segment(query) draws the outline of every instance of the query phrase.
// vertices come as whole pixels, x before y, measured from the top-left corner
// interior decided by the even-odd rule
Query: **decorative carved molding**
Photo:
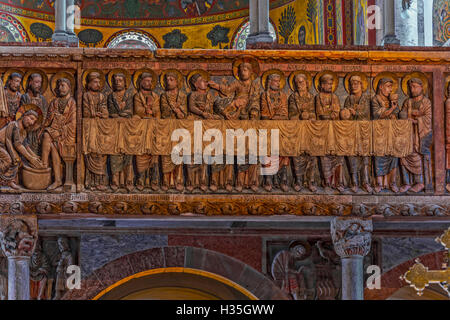
[[[37,216],[11,215],[0,215],[0,244],[4,254],[8,257],[15,257],[26,256],[31,257],[35,247],[38,236]]]
[[[331,222],[331,233],[334,246],[336,252],[341,258],[345,258],[353,256],[366,256],[370,250],[371,240],[371,233],[373,230],[371,220],[365,220],[358,218],[334,218]]]

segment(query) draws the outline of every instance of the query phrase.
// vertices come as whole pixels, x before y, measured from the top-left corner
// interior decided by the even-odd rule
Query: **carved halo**
[[[42,78],[42,81],[41,94],[45,93],[48,87],[48,79],[47,74],[43,71],[39,69],[30,69],[32,70],[28,70],[23,77],[22,82],[22,87],[25,93],[27,88],[26,88],[29,77],[33,74],[36,73],[40,74]]]
[[[112,79],[115,74],[124,74],[126,79],[125,80],[125,85],[127,90],[130,86],[131,82],[131,77],[130,73],[126,70],[121,68],[115,68],[117,69],[113,69],[108,73],[107,78],[108,84],[111,89],[113,88],[112,84]]]
[[[283,72],[277,69],[272,69],[265,72],[264,73],[261,78],[262,85],[265,91],[266,89],[266,83],[268,76],[270,76],[272,74],[278,74],[280,77],[280,86],[281,90],[283,90],[286,84],[286,78]]]
[[[87,90],[87,79],[89,74],[94,72],[99,73],[100,77],[100,90],[101,92],[104,88],[105,82],[105,77],[104,72],[98,69],[89,69],[85,71],[84,72],[82,78],[83,85]]]
[[[448,76],[445,81],[445,94],[446,98],[450,98],[449,93],[448,95],[448,91],[450,86],[450,76]]]
[[[236,79],[240,80],[239,77],[239,66],[243,63],[250,63],[252,66],[253,75],[253,79],[259,76],[260,72],[260,69],[258,61],[253,57],[249,56],[245,56],[237,58],[233,62],[233,74]]]
[[[368,87],[368,79],[366,74],[358,71],[356,71],[347,74],[344,80],[344,85],[346,90],[350,95],[350,81],[351,77],[355,76],[359,76],[361,78],[362,84],[362,90],[363,92],[367,91]]]
[[[429,88],[428,81],[426,75],[420,72],[414,72],[409,74],[408,74],[403,78],[402,83],[402,90],[406,96],[407,94],[408,96],[408,81],[413,78],[417,78],[421,80],[423,84],[423,91],[425,95],[428,93],[428,86]]]
[[[382,72],[376,76],[373,82],[373,88],[376,93],[378,85],[378,84],[380,80],[384,78],[388,78],[392,80],[393,82],[393,88],[392,93],[397,93],[399,85],[398,77],[393,73],[391,72]]]
[[[308,90],[308,91],[311,89],[312,85],[312,77],[310,73],[306,71],[305,71],[297,70],[299,71],[292,72],[289,77],[289,84],[292,91],[294,91],[296,90],[294,80],[296,75],[301,74],[305,75],[307,80]]]
[[[303,260],[310,256],[312,250],[310,245],[307,241],[301,240],[294,240],[289,243],[289,249],[291,249],[295,247],[296,246],[300,245],[304,247],[306,251],[304,255],[300,260]]]
[[[69,80],[71,85],[71,89],[72,95],[74,94],[75,90],[75,79],[73,75],[71,73],[67,72],[58,72],[52,76],[50,83],[50,87],[53,94],[56,96],[56,85],[58,80],[62,78],[65,78]]]
[[[13,73],[17,73],[21,75],[23,80],[24,73],[23,70],[17,69],[8,69],[4,74],[2,79],[3,81],[3,83],[6,87],[6,84],[10,75]]]
[[[177,75],[178,83],[180,89],[184,87],[185,87],[185,81],[184,77],[180,71],[175,69],[169,69],[163,71],[160,76],[160,82],[161,86],[165,91],[165,85],[164,78],[167,73],[174,73]]]
[[[22,105],[17,111],[15,117],[16,120],[20,120],[18,119],[22,118],[23,114],[30,110],[31,110],[35,111],[38,115],[38,120],[36,125],[35,123],[35,127],[37,127],[42,123],[43,119],[43,115],[42,111],[37,105],[33,104],[24,104],[26,105]]]
[[[198,69],[200,70],[194,70],[189,73],[186,80],[189,87],[191,86],[190,83],[190,79],[196,74],[200,74],[208,83],[210,80],[210,74],[206,71],[202,70]],[[193,90],[193,88],[190,89]]]
[[[334,92],[337,90],[339,83],[339,79],[336,73],[332,71],[326,70],[324,70],[316,75],[314,81],[315,87],[318,93],[319,91],[320,93],[319,87],[320,83],[319,82],[320,79],[323,75],[328,74],[332,76],[333,78],[333,85],[332,92]]]
[[[140,69],[135,72],[133,76],[133,84],[137,91],[139,88],[138,81],[140,76],[144,73],[148,73],[152,75],[152,90],[154,90],[157,85],[157,81],[158,81],[157,75],[153,70],[146,68],[144,69]]]

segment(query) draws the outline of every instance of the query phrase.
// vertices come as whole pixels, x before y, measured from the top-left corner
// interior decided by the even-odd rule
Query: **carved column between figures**
[[[269,31],[269,0],[250,0],[249,14],[250,22],[250,34],[247,39],[247,44],[264,43],[268,42],[270,43],[274,41]]]
[[[0,241],[1,247],[8,260],[8,300],[30,300],[30,259],[35,247],[37,239],[37,220],[36,216],[11,215],[2,215],[0,218]]]
[[[364,300],[364,287],[363,278],[364,272],[363,267],[363,258],[370,252],[371,240],[372,224],[371,220],[365,220],[357,218],[334,218],[331,222],[331,233],[335,251],[341,257],[342,267],[342,300]]]

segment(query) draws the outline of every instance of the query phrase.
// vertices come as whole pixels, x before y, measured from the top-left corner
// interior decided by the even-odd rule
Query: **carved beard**
[[[14,93],[19,91],[19,87],[15,88],[10,84],[9,83],[8,88],[11,92],[15,92]]]
[[[41,88],[39,87],[32,87],[30,88],[33,94],[33,95],[37,95],[41,93]]]

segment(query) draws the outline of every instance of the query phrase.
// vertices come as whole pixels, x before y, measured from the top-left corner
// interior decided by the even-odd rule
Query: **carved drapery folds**
[[[355,256],[366,256],[370,250],[371,240],[372,224],[371,220],[365,220],[358,218],[334,218],[331,223],[331,233],[335,251],[341,258],[345,258]]]

